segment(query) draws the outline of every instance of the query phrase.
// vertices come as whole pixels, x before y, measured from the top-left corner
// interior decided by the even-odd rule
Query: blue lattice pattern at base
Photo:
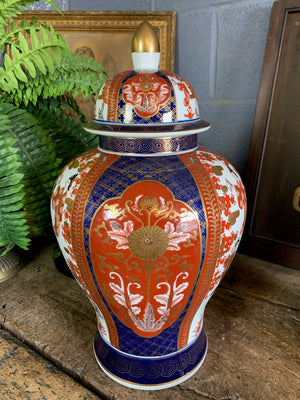
[[[101,150],[120,153],[139,154],[145,154],[143,155],[151,154],[174,153],[191,150],[197,148],[197,134],[179,137],[155,138],[127,138],[104,136],[99,136],[99,146]]]
[[[98,332],[95,337],[94,344],[94,350],[96,358],[103,370],[114,379],[125,386],[137,386],[141,389],[155,389],[155,385],[159,389],[176,385],[193,375],[202,364],[206,355],[207,347],[207,339],[203,328],[198,337],[189,345],[175,353],[161,357],[139,357],[119,351],[103,340]]]

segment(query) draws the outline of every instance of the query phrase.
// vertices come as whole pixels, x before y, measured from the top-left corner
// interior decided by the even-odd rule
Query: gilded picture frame
[[[148,12],[118,11],[66,11],[61,15],[55,11],[26,11],[19,18],[25,18],[29,20],[33,17],[37,17],[40,22],[51,22],[57,32],[61,33],[68,43],[73,52],[93,57],[97,62],[101,63],[111,77],[120,72],[132,69],[131,50],[131,41],[136,28],[141,23],[145,20],[151,23],[156,30],[160,41],[161,54],[159,67],[163,70],[174,71],[175,35],[176,13],[172,11],[152,11]]]

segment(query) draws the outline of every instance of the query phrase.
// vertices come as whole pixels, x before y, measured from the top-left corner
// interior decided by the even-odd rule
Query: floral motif
[[[176,199],[173,193],[165,185],[151,179],[149,173],[143,182],[141,177],[121,194],[116,184],[114,197],[110,198],[112,192],[107,190],[105,185],[92,205],[85,208],[88,189],[94,181],[118,156],[98,153],[94,150],[72,161],[58,180],[52,197],[52,216],[59,242],[66,260],[83,289],[91,300],[95,299],[103,312],[103,318],[98,317],[99,330],[105,339],[118,347],[118,333],[112,320],[117,318],[127,327],[141,337],[150,338],[156,336],[164,329],[180,326],[174,323],[180,315],[184,315],[176,341],[181,349],[198,335],[202,328],[202,315],[206,304],[233,258],[243,226],[245,214],[244,194],[242,185],[234,170],[223,158],[202,149],[196,153],[179,156],[193,175],[201,193],[203,186],[200,179],[203,175],[197,175],[189,162],[198,167],[201,162],[207,172],[207,181],[213,183],[208,195],[215,199],[212,208],[216,215],[222,215],[222,222],[218,221],[218,237],[221,232],[220,248],[216,243],[214,253],[218,263],[209,265],[209,257],[203,254],[215,237],[211,225],[203,194],[203,213],[199,212],[198,203],[191,202],[192,206]],[[81,221],[89,214],[91,218],[84,226],[85,230],[77,229],[74,220]],[[203,307],[198,309],[198,302],[205,296]],[[210,285],[208,293],[199,289]],[[154,180],[160,171],[151,172]],[[82,241],[86,233],[89,242]],[[96,286],[101,294],[101,299],[95,290]],[[180,91],[182,100],[185,94]],[[135,240],[143,244],[136,245]],[[112,319],[109,313],[115,314]],[[87,175],[92,167],[92,173]],[[174,188],[175,182],[169,188]],[[72,244],[77,241],[73,249]]]
[[[164,229],[157,226],[143,226],[134,231],[134,225],[132,221],[126,221],[123,229],[119,223],[112,221],[110,223],[112,230],[107,232],[110,238],[117,241],[116,248],[119,249],[130,249],[134,255],[144,260],[155,260],[164,254],[166,250],[180,251],[179,243],[185,242],[191,237],[190,233],[184,233],[184,229],[188,226],[184,224],[179,225],[176,232],[174,223],[169,221],[165,224]]]
[[[175,226],[172,222],[168,221],[165,226],[165,231],[167,236],[169,240],[168,245],[168,249],[170,250],[179,251],[180,249],[179,243],[185,242],[189,239],[191,235],[188,233],[184,233],[185,229],[187,228],[187,224],[181,224],[177,227],[177,231],[175,230]]]
[[[198,157],[207,170],[214,184],[219,200],[222,215],[221,222],[222,220],[221,241],[219,251],[219,256],[214,275],[211,284],[210,291],[206,297],[209,298],[219,283],[227,269],[237,249],[241,235],[243,230],[246,210],[246,199],[244,187],[235,169],[222,157],[211,152],[202,150],[197,152]]]
[[[65,202],[67,195],[67,190],[62,187],[58,186],[57,190],[53,196],[52,197],[52,207],[54,210],[55,219],[54,224],[54,230],[56,235],[58,236],[60,232],[60,227],[63,217],[63,210]]]
[[[154,299],[162,305],[157,308],[158,313],[162,316],[156,320],[153,307],[150,302],[147,302],[143,319],[139,319],[137,316],[141,313],[141,309],[138,305],[144,298],[144,296],[136,293],[131,293],[131,287],[141,288],[141,284],[134,282],[128,284],[126,289],[122,276],[118,273],[111,271],[110,276],[113,280],[118,278],[118,283],[112,282],[109,283],[109,287],[113,290],[114,294],[113,297],[119,304],[127,308],[131,318],[139,329],[144,332],[155,332],[161,329],[168,317],[172,308],[184,298],[184,291],[188,288],[189,284],[187,281],[179,283],[180,279],[184,280],[188,278],[189,274],[186,272],[178,274],[172,288],[168,282],[161,282],[156,285],[156,289],[160,289],[166,287],[166,292],[155,295]]]
[[[199,118],[199,112],[198,105],[195,93],[191,85],[180,77],[174,74],[169,73],[167,74],[173,85],[173,87],[177,89],[176,91],[177,103],[178,104],[182,101],[182,113],[181,118],[184,117],[183,119],[192,119]]]
[[[98,109],[98,111],[97,113],[95,112],[95,118],[101,119],[105,119],[104,112],[105,105],[107,109],[108,100],[108,96],[109,90],[111,84],[111,80],[108,80],[102,87],[99,94],[97,98],[97,103],[95,109],[95,111]]]
[[[243,185],[241,181],[237,181],[236,185],[235,183],[235,187],[237,194],[238,204],[240,209],[243,209],[245,206],[246,202],[246,198],[245,191]]]
[[[140,202],[139,208],[142,210],[149,209],[159,209],[159,202],[157,198],[149,197],[144,197]],[[137,200],[141,198],[143,196],[139,195],[141,196],[138,196]],[[163,202],[163,199],[160,199],[161,202]],[[137,209],[137,204],[135,206]]]
[[[97,247],[98,258],[93,263],[99,266],[96,273],[100,274],[98,280],[103,287],[102,292],[107,294],[107,300],[118,316],[122,315],[123,322],[147,336],[153,336],[172,323],[184,305],[196,278],[197,270],[193,265],[192,260],[201,256],[199,240],[199,228],[197,219],[192,210],[185,204],[173,198],[171,192],[161,184],[153,182],[147,182],[148,191],[154,195],[141,194],[144,190],[143,182],[140,182],[127,189],[121,197],[110,200],[100,207],[99,215],[94,218],[94,224],[91,230],[92,245]],[[135,270],[133,275],[130,270]]]
[[[157,226],[144,226],[132,232],[128,238],[128,244],[130,249],[134,255],[144,260],[151,260],[156,259],[164,254],[168,247],[168,238],[164,230]]]
[[[134,107],[136,113],[142,117],[149,117],[155,114],[158,110],[160,105],[166,102],[170,97],[171,92],[169,86],[163,78],[151,73],[141,73],[129,79],[124,86],[123,92],[123,96],[126,102]]]
[[[193,119],[195,115],[196,114],[192,111],[192,107],[190,106],[187,107],[187,111],[184,115],[184,117],[185,117],[189,119]]]
[[[112,221],[110,223],[112,230],[111,230],[107,232],[110,238],[111,238],[117,241],[116,249],[128,249],[128,238],[131,233],[132,233],[133,229],[133,222],[131,221],[126,221],[124,224],[124,228],[122,229],[120,224],[118,222]]]
[[[58,178],[52,194],[51,203],[51,211],[55,234],[57,235],[58,242],[66,261],[76,278],[80,280],[81,275],[75,259],[71,238],[71,217],[73,206],[73,199],[79,186],[99,156],[97,149],[91,149],[84,153],[80,156],[70,162],[64,169],[63,173]],[[89,298],[90,296],[88,289],[79,282]]]

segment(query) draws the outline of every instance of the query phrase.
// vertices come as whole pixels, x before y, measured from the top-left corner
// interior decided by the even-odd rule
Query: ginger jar
[[[207,341],[203,326],[203,318],[205,307],[234,257],[243,231],[246,209],[245,191],[239,176],[233,166],[221,156],[197,144],[197,134],[209,128],[209,124],[200,118],[197,100],[191,85],[178,75],[158,69],[159,55],[159,43],[152,26],[145,22],[136,31],[132,44],[133,70],[121,73],[106,82],[100,89],[95,109],[95,119],[85,129],[99,135],[99,146],[78,156],[67,165],[58,178],[52,194],[51,213],[55,233],[62,252],[68,265],[79,284],[95,308],[98,327],[94,342],[95,357],[105,373],[119,383],[137,389],[162,389],[181,383],[195,373],[203,363],[207,350]]]

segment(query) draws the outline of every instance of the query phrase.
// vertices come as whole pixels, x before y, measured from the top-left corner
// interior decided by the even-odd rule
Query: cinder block
[[[180,74],[184,78],[190,82],[196,93],[198,100],[207,99],[209,95],[210,60],[212,13],[204,11],[200,12],[199,11],[192,14],[186,15],[187,14],[178,15],[177,22],[176,45],[175,56],[176,62],[175,64],[176,68],[175,72]]]
[[[179,12],[193,12],[196,10],[212,7],[218,7],[219,5],[235,3],[242,0],[185,0],[187,1],[181,0],[156,0],[155,5],[155,10],[171,10]]]
[[[79,10],[108,11],[113,11],[117,10],[124,11],[128,10],[135,11],[148,11],[152,10],[152,0],[100,0],[102,1],[96,0],[89,0],[85,1],[81,0],[69,0],[69,10]]]
[[[223,99],[256,99],[259,85],[270,15],[273,0],[257,1],[232,5],[219,9],[219,34],[217,60],[217,68],[216,97]]]
[[[222,102],[211,101],[205,102],[199,104],[201,118],[210,122],[212,127],[209,130],[198,135],[198,144],[216,151],[232,162],[242,176],[244,175],[248,156],[248,152],[252,131],[253,122],[255,110],[255,102],[242,103]]]
[[[41,0],[31,5],[29,9],[35,10],[39,10],[43,11],[44,10],[48,11],[51,10],[55,10],[55,7],[54,7],[49,4],[44,2],[44,1]],[[69,8],[69,0],[55,0],[55,2],[61,10],[68,10]]]

